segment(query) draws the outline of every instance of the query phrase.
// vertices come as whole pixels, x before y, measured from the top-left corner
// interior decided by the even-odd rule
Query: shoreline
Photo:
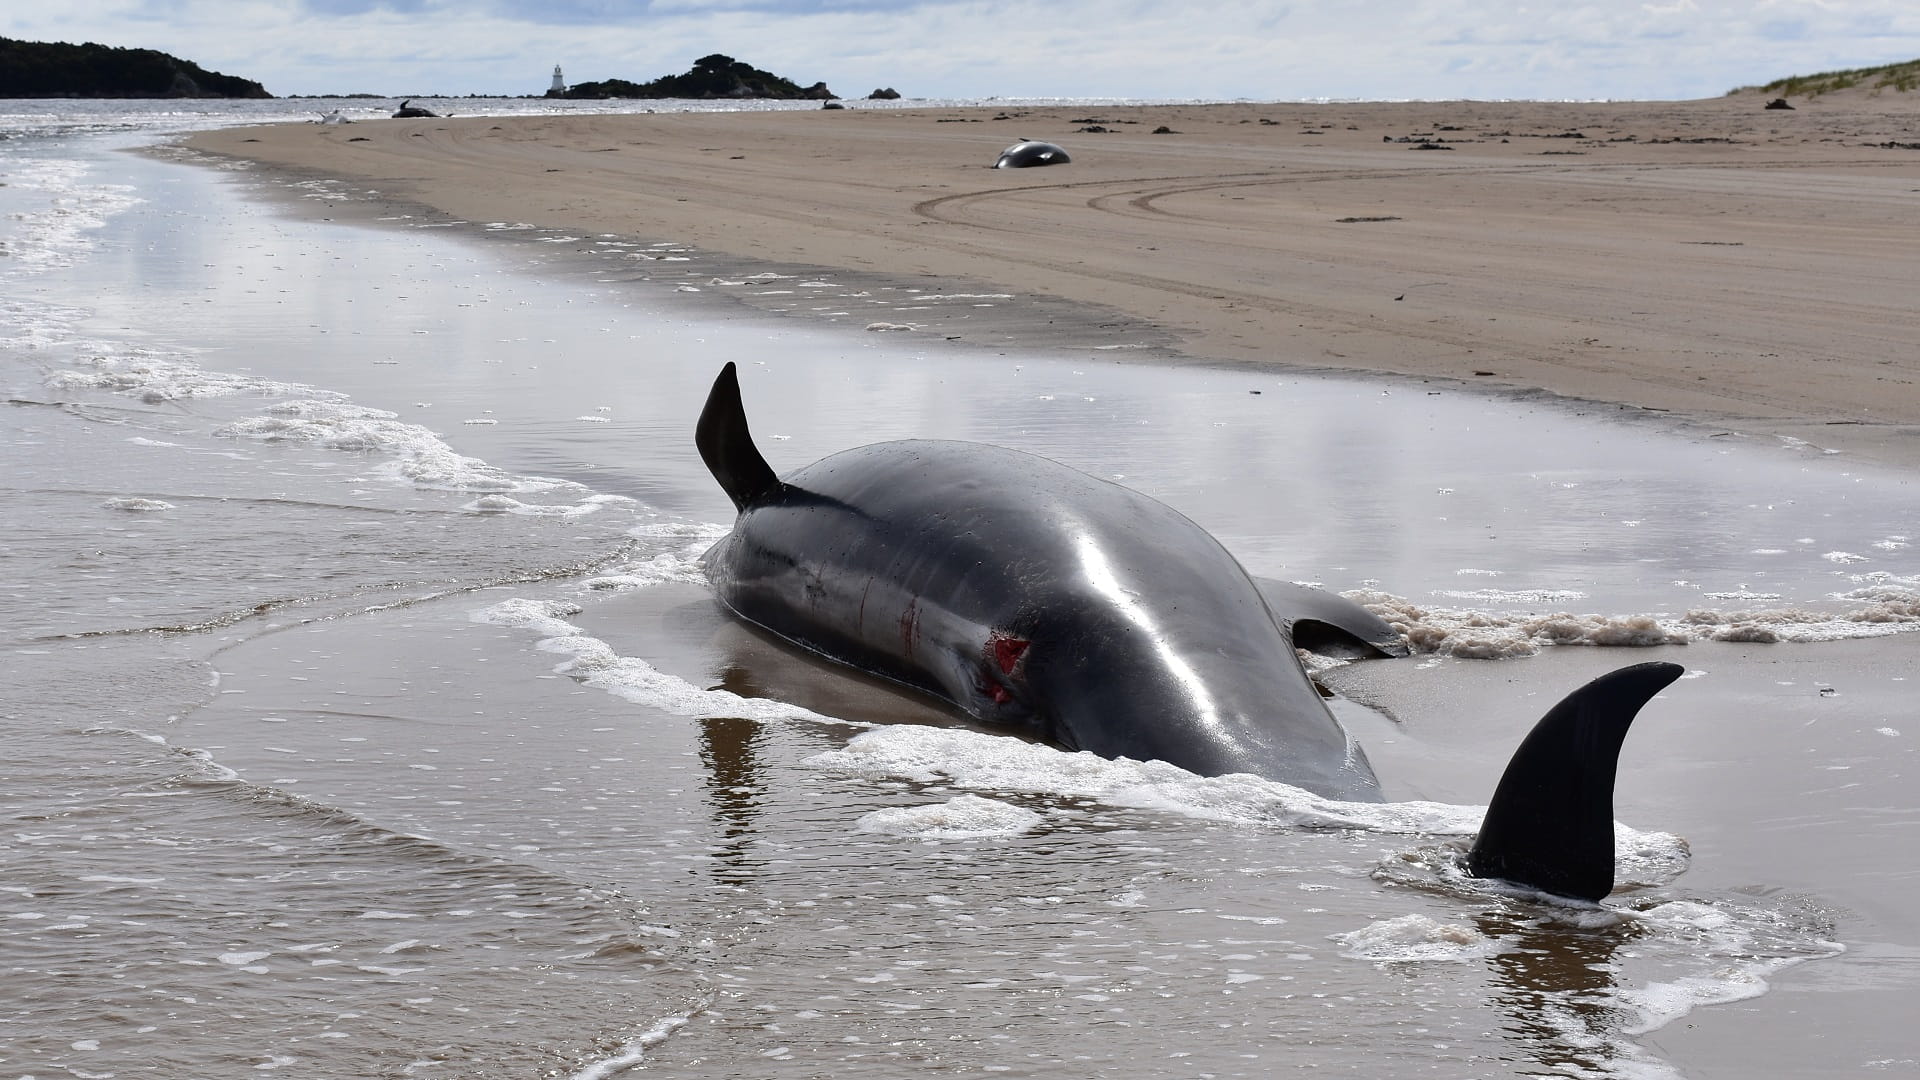
[[[1814,102],[1791,112],[1763,111],[1757,96],[1676,103],[1436,103],[863,110],[449,118],[216,129],[183,140],[190,151],[249,162],[285,179],[336,181],[332,196],[306,187],[290,200],[306,215],[376,224],[397,212],[437,214],[436,224],[491,223],[691,248],[691,263],[643,263],[637,275],[695,290],[752,274],[829,272],[902,297],[989,292],[1010,301],[885,321],[933,341],[1057,350],[1104,349],[1140,359],[1404,377],[1658,413],[1697,428],[1803,442],[1895,467],[1920,468],[1920,362],[1908,342],[1908,282],[1920,278],[1920,228],[1897,226],[1920,186],[1920,152],[1898,147],[1920,131],[1920,110],[1903,101]],[[1074,163],[1048,169],[990,170],[995,153],[1017,137],[1067,145]]]

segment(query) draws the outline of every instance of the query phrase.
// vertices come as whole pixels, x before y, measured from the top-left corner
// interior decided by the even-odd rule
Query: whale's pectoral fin
[[[1478,877],[1501,878],[1558,895],[1597,902],[1611,892],[1614,878],[1613,789],[1620,746],[1638,710],[1685,671],[1679,664],[1651,662],[1618,669],[1579,688],[1548,712],[1521,743],[1500,780],[1467,861],[1468,871]]]
[[[779,494],[782,484],[753,442],[744,412],[735,365],[729,361],[717,377],[697,423],[695,441],[702,459],[739,511]]]
[[[1346,658],[1370,658],[1407,656],[1409,651],[1403,638],[1392,626],[1357,603],[1322,588],[1257,577],[1254,581],[1273,614],[1288,627],[1295,646],[1318,654]]]

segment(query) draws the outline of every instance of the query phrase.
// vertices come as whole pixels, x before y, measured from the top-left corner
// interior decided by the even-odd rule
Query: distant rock
[[[1769,110],[1792,110],[1795,108],[1784,98],[1776,98],[1769,101],[1765,104],[1764,109]]]
[[[868,95],[868,100],[897,100],[902,96],[898,91],[890,87],[876,89]]]
[[[683,75],[666,76],[644,83],[613,79],[575,84],[566,90],[566,97],[578,99],[635,98],[832,100],[838,97],[822,82],[803,87],[786,78],[761,70],[722,54],[711,54],[696,61],[690,71]]]
[[[155,50],[112,47],[95,44],[39,43],[0,38],[0,98],[272,98],[260,83],[205,70],[198,65]]]

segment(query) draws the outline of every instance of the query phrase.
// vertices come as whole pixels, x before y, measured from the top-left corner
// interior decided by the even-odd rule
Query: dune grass
[[[1841,70],[1808,75],[1796,75],[1776,80],[1762,86],[1738,88],[1730,93],[1754,92],[1784,96],[1814,97],[1822,94],[1861,87],[1871,91],[1888,90],[1907,92],[1920,88],[1920,59],[1873,67]]]

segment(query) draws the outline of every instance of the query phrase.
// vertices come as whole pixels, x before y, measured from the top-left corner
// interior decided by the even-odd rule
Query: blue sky
[[[1496,0],[723,0],[66,0],[22,3],[0,16],[0,37],[158,48],[228,74],[258,79],[273,93],[543,93],[558,62],[571,82],[620,76],[638,81],[686,70],[696,57],[719,51],[805,83],[822,81],[846,97],[891,85],[910,97],[1022,96],[1294,99],[1307,98],[1695,98],[1780,76],[1920,58],[1920,0],[1603,0],[1591,3]]]

